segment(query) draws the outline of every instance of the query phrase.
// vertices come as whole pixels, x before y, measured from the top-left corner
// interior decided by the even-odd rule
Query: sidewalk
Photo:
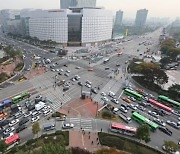
[[[88,132],[83,133],[83,131],[79,130],[81,131],[70,131],[69,134],[69,146],[72,147],[79,147],[83,149],[85,149],[91,152],[97,151],[97,150],[101,148],[101,145],[100,145],[97,133],[91,132],[90,133]]]

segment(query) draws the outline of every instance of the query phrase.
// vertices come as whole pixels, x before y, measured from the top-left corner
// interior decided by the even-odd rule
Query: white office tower
[[[70,7],[96,7],[96,0],[60,0],[60,8],[63,9],[68,9]]]
[[[124,12],[120,10],[116,12],[116,16],[114,24],[115,26],[119,26],[122,25],[123,13]]]
[[[138,10],[136,15],[135,26],[140,28],[144,27],[144,26],[146,22],[148,11],[149,10],[143,9],[139,10]]]
[[[41,11],[43,10],[32,11],[30,16],[29,23],[29,33],[31,37],[36,37],[41,40],[52,40],[65,45],[86,46],[86,44],[95,44],[93,43],[103,42],[111,39],[112,31],[112,27],[113,17],[112,12],[101,8],[91,8],[87,7],[89,8],[73,8],[62,10],[49,10]]]
[[[67,43],[68,39],[68,19],[67,14],[69,10],[47,10],[38,10],[36,11],[32,11],[30,15],[29,24],[29,33],[31,37],[36,37],[41,40],[51,40],[55,41],[59,43]]]
[[[112,36],[112,32],[113,18],[112,12],[107,10],[102,9],[84,8],[82,11],[83,16],[82,17],[82,36],[81,40],[82,44],[86,44],[92,42],[99,42],[103,41],[110,40]]]

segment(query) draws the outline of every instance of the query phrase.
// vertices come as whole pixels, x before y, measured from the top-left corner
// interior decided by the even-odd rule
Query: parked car
[[[101,92],[101,93],[102,96],[106,96],[106,93],[105,92]]]
[[[15,130],[15,128],[13,127],[8,127],[8,128],[4,130],[3,134],[7,135],[8,134],[9,134]]]
[[[168,128],[160,126],[159,127],[158,126],[159,130],[170,136],[172,136],[172,130],[171,132]]]
[[[91,85],[87,83],[84,85],[89,88],[91,88]]]
[[[131,103],[131,100],[127,98],[123,98],[122,100],[128,103]]]
[[[119,104],[119,101],[116,99],[114,98],[110,100],[112,101],[112,102],[116,104]]]
[[[108,102],[109,101],[107,97],[102,97],[104,98],[100,98],[105,102]]]
[[[31,120],[32,124],[33,123],[39,120],[40,119],[39,116],[35,116],[37,117],[33,117]]]
[[[133,110],[137,110],[137,108],[134,104],[130,104],[127,106]]]
[[[97,90],[93,88],[91,90],[92,93],[97,94]]]
[[[19,126],[20,126],[28,122],[29,120],[29,118],[24,118],[19,122]]]
[[[16,133],[18,133],[22,131],[27,128],[27,126],[23,124],[24,125],[19,126],[16,130]]]
[[[12,120],[9,124],[10,128],[11,127],[15,125],[19,122],[19,119],[16,119]]]
[[[23,114],[23,115],[25,118],[30,116],[32,113],[33,112],[29,111]]]
[[[157,119],[156,119],[156,118],[152,120],[159,125],[163,126],[164,128],[166,125],[165,121],[164,123],[163,120]]]
[[[52,113],[52,112],[51,108],[50,110],[47,110],[43,112],[43,115],[46,116]]]
[[[165,122],[172,127],[177,128],[175,129],[179,129],[180,127],[178,127],[177,123],[169,120]]]
[[[153,111],[148,111],[148,114],[156,118],[158,118],[159,115],[155,112],[154,111],[152,112]]]
[[[78,84],[78,85],[83,86],[83,83],[79,81]]]
[[[112,97],[113,99],[115,96],[115,94],[114,93],[110,91],[108,94],[108,96]]]
[[[127,111],[125,107],[121,106],[120,106],[119,110],[120,110],[125,113],[127,113]]]

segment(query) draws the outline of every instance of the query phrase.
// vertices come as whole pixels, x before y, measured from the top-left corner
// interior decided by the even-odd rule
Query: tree
[[[140,140],[140,141],[143,140],[147,143],[151,140],[150,137],[150,130],[148,125],[146,124],[142,124],[142,125],[138,127],[136,134],[136,138]]]
[[[167,83],[168,81],[168,77],[166,73],[162,70],[158,69],[154,69],[153,72],[154,80],[157,84],[161,85]]]
[[[180,85],[179,84],[176,84],[172,85],[172,86],[168,88],[168,92],[169,92],[171,96],[177,99],[179,99],[180,93]]]
[[[72,147],[71,150],[72,154],[92,154],[92,153],[84,149],[82,149],[78,147]]]
[[[39,122],[35,122],[32,126],[32,131],[35,136],[36,133],[38,137],[38,133],[41,129],[40,128]]]
[[[4,140],[1,140],[0,143],[0,152],[4,153],[7,148],[7,145]]]
[[[165,151],[168,153],[172,152],[176,152],[180,147],[175,143],[172,141],[164,141]]]

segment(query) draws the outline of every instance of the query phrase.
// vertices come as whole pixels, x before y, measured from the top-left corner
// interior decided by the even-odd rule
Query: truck
[[[55,128],[55,124],[48,123],[48,124],[43,125],[43,130],[45,131],[54,130]]]
[[[39,103],[35,105],[35,109],[36,111],[40,111],[42,109],[46,106],[45,103],[40,101]]]
[[[131,122],[131,118],[126,116],[125,114],[121,113],[117,115],[119,116],[119,117],[127,123],[130,123]]]

